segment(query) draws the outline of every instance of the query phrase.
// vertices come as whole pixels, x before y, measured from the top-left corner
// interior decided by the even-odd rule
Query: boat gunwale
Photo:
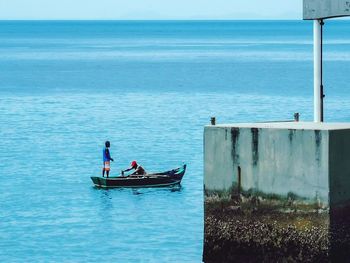
[[[90,177],[93,178],[97,178],[107,180],[128,180],[145,179],[155,179],[170,178],[173,176],[171,175],[165,175],[163,176],[127,176],[121,177],[123,176],[117,177]]]

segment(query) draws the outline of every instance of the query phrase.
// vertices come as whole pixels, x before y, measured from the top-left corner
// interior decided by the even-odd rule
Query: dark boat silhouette
[[[90,177],[95,186],[105,188],[128,187],[163,187],[175,185],[180,184],[186,170],[186,163],[184,165],[178,168],[168,171],[164,172],[142,175],[122,176],[105,178],[107,177]]]

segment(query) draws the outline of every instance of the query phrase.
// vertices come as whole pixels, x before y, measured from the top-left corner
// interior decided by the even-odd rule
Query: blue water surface
[[[219,123],[282,120],[291,119],[294,112],[301,112],[301,120],[312,120],[313,86],[312,22],[300,21],[82,21],[39,21],[7,21],[0,24],[0,262],[201,262],[203,239],[203,126],[208,124],[211,116],[216,116]],[[350,21],[327,21],[325,30],[324,79],[326,98],[325,118],[329,121],[350,121],[350,74]],[[149,171],[163,171],[177,167],[184,162],[189,165],[181,187],[158,189],[120,189],[102,190],[93,187],[90,176],[100,176],[102,160],[101,151],[106,139],[111,140],[111,153],[115,160],[112,164],[112,175],[116,175],[133,160],[137,160]]]

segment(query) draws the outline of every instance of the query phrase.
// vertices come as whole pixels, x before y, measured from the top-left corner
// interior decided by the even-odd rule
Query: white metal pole
[[[321,87],[322,77],[321,73],[322,67],[321,46],[321,24],[319,20],[314,20],[314,122],[321,122]]]

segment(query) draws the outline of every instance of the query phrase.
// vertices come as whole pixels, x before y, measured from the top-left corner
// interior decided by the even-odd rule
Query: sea
[[[217,123],[279,121],[292,120],[294,112],[299,112],[301,121],[313,121],[313,24],[309,21],[0,21],[0,262],[201,262],[203,245],[203,128],[210,123],[210,117],[216,117]],[[324,64],[325,120],[332,122],[350,122],[350,20],[327,20],[324,27]],[[111,175],[116,176],[135,159],[149,172],[170,170],[186,163],[188,168],[180,186],[167,188],[123,189],[100,189],[93,186],[90,176],[100,176],[102,167],[102,150],[106,139],[111,142],[111,154],[115,161],[111,164]]]

